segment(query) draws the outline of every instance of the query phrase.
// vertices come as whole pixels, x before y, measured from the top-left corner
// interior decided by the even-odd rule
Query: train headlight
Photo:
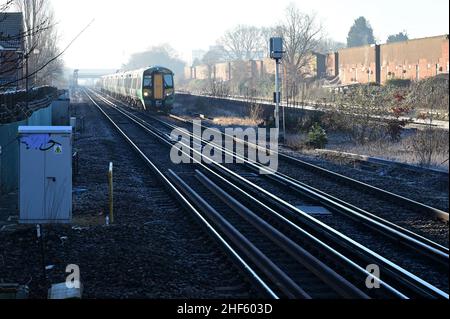
[[[149,93],[148,92],[144,92],[144,97],[148,97],[149,95]]]

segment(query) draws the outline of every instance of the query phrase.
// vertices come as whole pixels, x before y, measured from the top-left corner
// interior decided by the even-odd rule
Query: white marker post
[[[108,173],[109,189],[109,220],[111,224],[114,223],[114,197],[113,178],[113,163],[111,162],[110,161]]]

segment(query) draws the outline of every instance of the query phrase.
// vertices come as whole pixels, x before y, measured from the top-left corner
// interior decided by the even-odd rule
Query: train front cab
[[[172,108],[174,96],[173,73],[157,72],[149,73],[145,72],[143,80],[143,90],[144,102],[147,110],[160,110],[165,112],[169,112]]]

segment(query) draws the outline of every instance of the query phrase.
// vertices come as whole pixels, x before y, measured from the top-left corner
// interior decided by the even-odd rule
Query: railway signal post
[[[279,115],[280,115],[279,109],[281,100],[280,86],[279,82],[279,69],[280,61],[282,60],[284,51],[283,50],[283,39],[279,37],[270,38],[270,57],[276,61],[275,87],[274,99],[275,105],[276,103],[274,116],[275,118],[275,123],[276,127],[280,132],[280,119]],[[284,142],[285,131],[285,127],[283,124],[283,132],[282,139]],[[283,114],[284,117],[284,111]],[[284,124],[284,119],[283,122]]]

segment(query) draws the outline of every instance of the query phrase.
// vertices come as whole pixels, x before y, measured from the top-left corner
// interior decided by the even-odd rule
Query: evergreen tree
[[[361,16],[362,17],[357,18],[351,28],[348,34],[347,41],[347,47],[354,47],[366,45],[371,44],[375,44],[375,39],[373,34],[373,30],[369,23],[365,18]]]
[[[387,42],[388,43],[398,42],[407,41],[409,38],[406,32],[405,31],[397,34],[391,35],[388,37]]]

